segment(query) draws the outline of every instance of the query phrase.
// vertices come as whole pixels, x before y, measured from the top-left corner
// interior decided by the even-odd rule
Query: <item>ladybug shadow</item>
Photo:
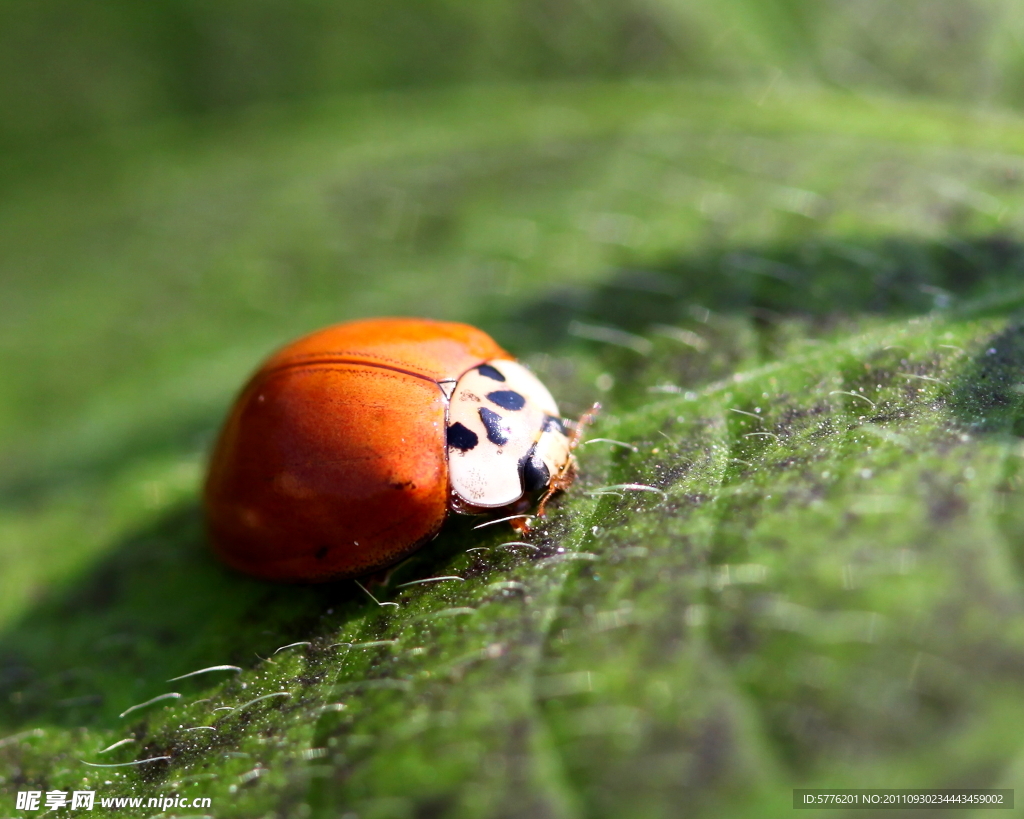
[[[100,560],[69,581],[44,593],[19,620],[0,633],[0,735],[27,725],[113,727],[124,710],[163,693],[176,692],[191,697],[219,685],[231,671],[213,672],[182,680],[172,679],[211,666],[230,665],[245,669],[259,665],[284,646],[298,642],[329,643],[356,618],[359,639],[379,640],[392,607],[380,607],[352,579],[313,585],[274,584],[245,577],[221,565],[208,548],[199,504],[194,502],[173,509],[118,543]],[[362,578],[363,585],[382,602],[392,596],[396,585],[407,580],[450,573],[453,561],[466,561],[466,548],[480,544],[482,534],[473,530],[480,518],[450,518],[439,537],[393,569],[386,585],[379,585],[380,577]],[[470,561],[477,570],[487,568],[477,559]]]
[[[229,672],[215,672],[169,683],[172,678],[209,666],[232,665],[245,669],[254,666],[288,643],[324,639],[373,605],[352,581],[306,586],[272,584],[243,577],[218,564],[207,546],[198,504],[192,503],[172,510],[116,545],[99,561],[68,582],[43,594],[21,618],[0,634],[0,730],[15,730],[26,723],[61,725],[113,725],[124,709],[168,691],[191,695],[221,683]]]

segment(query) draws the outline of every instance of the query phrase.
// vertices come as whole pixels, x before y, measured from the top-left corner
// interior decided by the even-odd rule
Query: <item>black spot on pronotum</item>
[[[510,411],[517,411],[523,408],[526,402],[525,398],[517,392],[510,390],[502,390],[488,393],[487,398],[496,405]]]
[[[550,481],[550,473],[547,466],[536,454],[536,444],[520,462],[524,491],[533,492],[546,488]]]
[[[478,367],[477,370],[482,376],[497,381],[503,382],[506,380],[502,373],[494,367],[487,364],[483,364]]]
[[[315,557],[317,560],[321,560],[325,558],[328,553],[329,549],[328,545],[322,545],[315,553]]]
[[[508,429],[501,426],[502,416],[485,407],[481,407],[478,411],[486,429],[488,441],[498,446],[502,446],[508,442]]]
[[[464,452],[472,449],[477,446],[479,439],[477,434],[460,423],[456,422],[448,427],[447,434],[447,443],[449,447],[455,448]]]
[[[544,431],[551,431],[558,432],[567,437],[570,436],[562,420],[553,416],[545,416]]]

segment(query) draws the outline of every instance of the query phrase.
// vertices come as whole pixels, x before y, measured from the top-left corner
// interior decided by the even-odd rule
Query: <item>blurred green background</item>
[[[212,3],[160,0],[142,5],[123,1],[87,5],[51,0],[34,3],[8,3],[0,13],[0,63],[5,81],[0,92],[0,143],[5,149],[31,147],[56,139],[118,141],[121,128],[229,113],[257,106],[292,105],[338,93],[430,88],[493,83],[685,78],[756,82],[776,76],[840,89],[924,95],[960,103],[1014,106],[1022,101],[1021,21],[1018,6],[1008,0],[965,2],[940,0],[825,2],[786,0],[708,2],[704,0],[547,0],[493,0],[475,4],[438,0],[332,3],[315,0]]]
[[[1024,431],[1024,118],[1024,12],[1011,1],[391,0],[384,2],[43,2],[0,7],[0,815],[13,811],[16,791],[94,788],[102,795],[211,795],[216,816],[476,817],[773,816],[791,809],[792,787],[1016,787],[1024,771],[1024,515],[1020,436]],[[580,453],[581,478],[527,543],[460,519],[376,593],[399,606],[378,608],[352,582],[285,589],[231,575],[207,555],[196,498],[207,451],[231,397],[264,355],[291,337],[337,320],[385,314],[423,315],[478,324],[540,373],[571,418],[599,398],[606,410]],[[168,682],[183,673],[225,663],[241,669]],[[463,579],[398,585],[451,574]]]

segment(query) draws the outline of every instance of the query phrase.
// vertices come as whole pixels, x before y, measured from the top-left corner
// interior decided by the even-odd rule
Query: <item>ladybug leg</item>
[[[523,498],[508,507],[514,513],[509,519],[509,524],[518,535],[527,535],[532,529],[531,519],[533,515],[527,514],[521,514],[529,511],[529,499]]]
[[[372,590],[385,587],[389,584],[392,574],[401,564],[384,568],[371,573],[360,578],[362,582],[367,588]]]
[[[510,525],[518,535],[526,535],[532,530],[532,526],[530,522],[530,517],[523,516],[525,517],[516,517],[510,520]]]
[[[539,502],[536,514],[539,518],[544,516],[547,502],[556,492],[563,491],[571,486],[575,479],[577,474],[576,464],[574,460],[570,460],[562,471],[551,480],[546,491]]]

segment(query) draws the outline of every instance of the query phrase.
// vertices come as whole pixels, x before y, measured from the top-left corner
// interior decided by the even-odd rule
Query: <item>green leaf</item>
[[[209,796],[215,816],[768,816],[790,809],[792,787],[1013,787],[1020,764],[1024,643],[1021,432],[1024,428],[1020,151],[1024,125],[910,104],[806,93],[749,94],[706,87],[650,85],[464,92],[368,100],[283,122],[238,122],[203,140],[140,135],[108,178],[96,156],[46,189],[25,187],[0,211],[1,342],[11,365],[0,387],[0,792],[95,789],[99,796]],[[266,352],[304,329],[362,315],[407,313],[468,320],[483,327],[534,367],[573,416],[598,399],[605,407],[580,448],[581,478],[526,538],[461,517],[381,585],[274,586],[231,574],[207,552],[197,501],[206,450],[232,393]]]

